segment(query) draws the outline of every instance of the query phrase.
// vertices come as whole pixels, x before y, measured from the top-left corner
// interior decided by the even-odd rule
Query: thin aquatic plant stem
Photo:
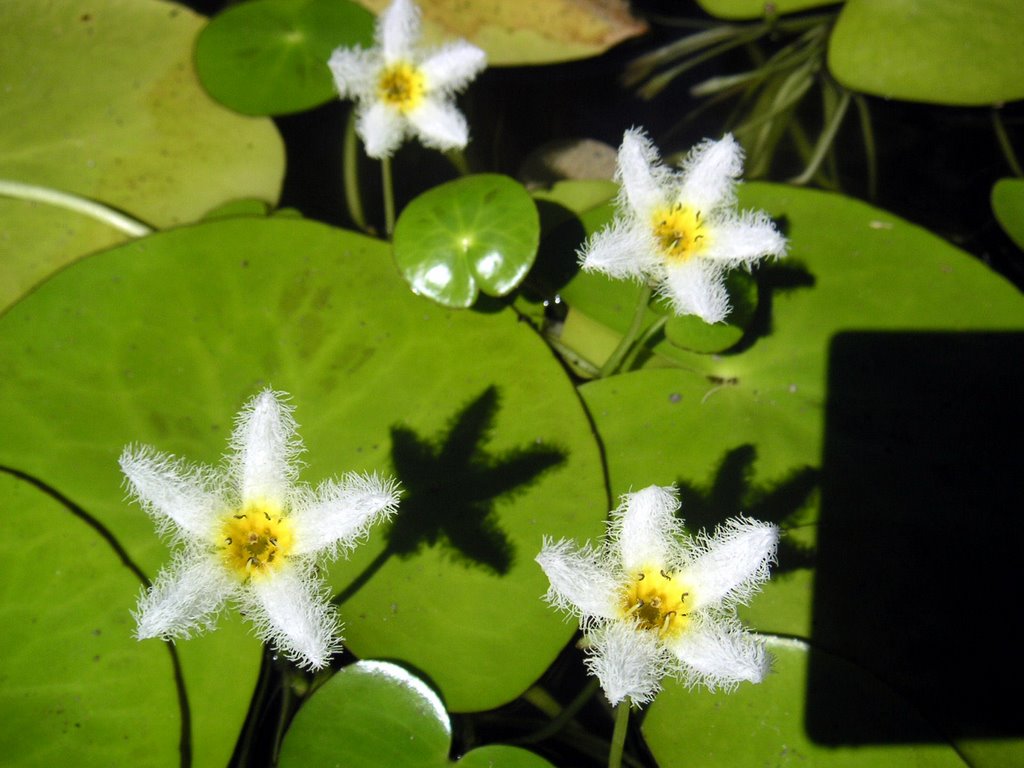
[[[830,147],[841,124],[851,100],[850,91],[844,91],[831,118],[820,135],[812,158],[803,172],[797,176],[789,180],[790,184],[801,185],[806,184],[816,173],[827,152]]]
[[[355,111],[351,110],[346,123],[343,145],[343,181],[346,206],[349,214],[356,226],[366,233],[370,231],[365,216],[360,192],[358,167],[359,157],[357,136],[355,130]]]
[[[998,108],[993,108],[991,112],[993,127],[998,143],[1011,170],[1016,177],[1024,177],[1024,172],[1011,143]]]
[[[638,297],[638,301],[630,327],[608,359],[600,369],[598,373],[598,378],[603,378],[613,374],[618,370],[625,356],[636,340],[640,333],[652,292],[651,286],[645,283]]]
[[[545,740],[559,731],[574,718],[579,711],[593,696],[599,688],[599,680],[595,677],[588,680],[587,684],[573,700],[553,716],[551,720],[538,730],[516,741],[517,743],[526,744],[534,743]],[[538,706],[537,701],[538,697],[524,694],[526,700],[544,710],[546,714],[551,714],[547,707]]]
[[[133,237],[141,237],[153,233],[153,228],[137,220],[103,204],[81,196],[55,189],[0,178],[0,196],[43,203],[75,212],[89,217]]]
[[[385,233],[387,238],[391,239],[393,234],[395,221],[395,208],[393,182],[390,157],[381,158],[382,184],[385,220]]]
[[[623,752],[628,725],[630,705],[627,699],[615,706],[615,717],[613,733],[609,751],[608,768],[621,768]]]
[[[854,94],[853,99],[858,111],[859,121],[864,147],[867,169],[868,199],[872,201],[877,200],[877,156],[869,105],[864,97],[860,94]]]
[[[663,315],[654,321],[642,334],[637,340],[632,349],[624,360],[622,367],[626,370],[630,370],[641,352],[647,345],[652,338],[664,327],[668,319],[668,315]]]

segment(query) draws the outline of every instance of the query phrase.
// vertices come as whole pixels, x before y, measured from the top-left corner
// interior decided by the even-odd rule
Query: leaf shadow
[[[757,304],[753,314],[741,338],[727,350],[728,354],[738,354],[751,348],[758,339],[769,336],[773,331],[773,319],[774,301],[777,294],[804,288],[813,288],[816,284],[816,278],[803,263],[788,257],[783,263],[776,261],[762,264],[753,272],[757,285]]]
[[[728,518],[741,512],[750,517],[779,525],[783,532],[779,542],[778,563],[773,572],[778,574],[815,566],[816,558],[815,547],[797,541],[786,534],[787,529],[798,526],[800,514],[808,505],[821,483],[820,469],[809,466],[798,467],[773,483],[753,486],[753,468],[758,454],[753,444],[743,444],[726,452],[718,466],[714,477],[706,486],[681,479],[677,481],[682,507],[682,515],[691,531],[710,530]]]
[[[500,401],[497,388],[491,385],[455,415],[445,431],[431,438],[425,438],[404,425],[391,426],[392,463],[405,491],[400,511],[386,534],[386,551],[403,558],[411,557],[425,548],[440,546],[456,561],[501,575],[507,574],[516,559],[513,543],[499,525],[496,504],[499,499],[508,499],[525,491],[547,471],[564,463],[568,455],[563,450],[539,443],[492,454],[485,447],[491,438]]]

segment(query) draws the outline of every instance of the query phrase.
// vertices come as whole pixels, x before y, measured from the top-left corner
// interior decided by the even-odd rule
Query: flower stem
[[[527,744],[545,740],[559,731],[574,718],[579,711],[592,697],[599,687],[599,680],[595,677],[590,679],[574,700],[560,710],[552,711],[545,706],[546,702],[539,701],[540,697],[530,689],[523,697],[532,704],[545,711],[546,714],[553,715],[551,720],[537,731],[518,740],[518,743]]]
[[[101,203],[70,193],[50,188],[13,181],[0,179],[0,196],[43,203],[66,209],[92,218],[133,237],[141,237],[152,233],[153,229],[147,225]]]
[[[621,768],[623,751],[628,725],[630,705],[628,701],[621,701],[615,708],[615,720],[613,733],[609,751],[608,768]]]
[[[354,109],[350,114],[347,121],[344,135],[343,150],[343,177],[345,200],[348,212],[354,223],[365,232],[369,231],[364,212],[361,199],[358,176],[358,165],[359,161],[358,144],[355,131],[355,114]]]
[[[598,377],[603,378],[613,374],[618,370],[624,358],[636,340],[641,330],[652,291],[651,287],[645,284],[639,295],[631,325],[611,355],[598,372]]]
[[[390,157],[381,158],[382,185],[384,202],[385,224],[385,233],[387,238],[391,239],[394,230],[395,218],[395,212],[394,195],[392,174]]]

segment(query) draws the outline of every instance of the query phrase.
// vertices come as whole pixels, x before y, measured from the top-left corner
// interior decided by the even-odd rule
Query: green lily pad
[[[396,473],[407,489],[400,516],[327,574],[336,589],[344,588],[375,562],[380,570],[341,606],[348,646],[359,656],[403,659],[429,675],[455,711],[493,708],[514,698],[540,675],[574,631],[539,599],[548,585],[533,560],[544,535],[584,537],[599,534],[607,507],[599,452],[574,388],[544,344],[509,310],[488,314],[452,312],[414,295],[394,272],[385,243],[307,221],[273,217],[222,220],[172,230],[93,256],[59,273],[0,319],[0,419],[5,423],[0,462],[41,478],[90,508],[148,574],[169,557],[145,513],[124,500],[116,459],[127,442],[145,443],[207,465],[219,462],[237,408],[268,383],[292,394],[307,451],[302,479],[312,482],[350,470]],[[216,692],[244,700],[251,691],[222,675]],[[223,636],[221,629],[197,641],[178,643],[182,651]],[[256,665],[254,643],[236,652]],[[206,689],[190,687],[190,696],[203,697]]]
[[[123,566],[117,553],[87,521],[24,480],[0,472],[0,502],[7,532],[0,544],[4,568],[0,614],[4,629],[0,637],[0,738],[4,746],[4,763],[10,766],[59,765],[72,755],[77,766],[100,766],[131,764],[175,766],[180,764],[181,717],[169,646],[139,643],[132,638],[133,622],[129,614],[141,585],[139,579]]]
[[[1024,179],[1007,178],[996,181],[991,194],[991,204],[995,217],[1006,234],[1016,243],[1018,247],[1024,250]]]
[[[281,140],[270,120],[241,117],[217,105],[203,92],[192,70],[192,44],[205,19],[180,5],[128,0],[70,0],[58,3],[4,3],[0,16],[5,38],[0,60],[0,178],[77,194],[123,211],[154,227],[168,227],[198,219],[207,211],[227,201],[248,196],[276,202],[283,174],[284,154]],[[123,231],[59,207],[0,197],[0,312],[55,271],[83,255],[127,239]]]
[[[838,0],[774,0],[770,4],[762,0],[697,0],[698,4],[708,13],[719,18],[733,20],[748,20],[764,18],[766,14],[766,8],[769,4],[775,13],[780,15],[796,12],[827,5],[834,5]]]
[[[903,0],[897,4],[887,0],[847,0],[829,41],[828,66],[835,78],[848,88],[883,97],[952,105],[987,105],[1024,98],[1024,80],[1019,75],[1020,42],[1024,37],[1024,19],[1018,0],[990,0],[984,3],[964,3],[959,0]]]
[[[461,178],[433,188],[411,201],[398,218],[394,234],[394,256],[399,268],[414,291],[449,307],[470,307],[481,292],[494,297],[507,295],[524,279],[536,256],[539,237],[539,219],[533,200],[522,186],[511,178],[496,174],[481,174]]]
[[[372,46],[375,17],[356,3],[345,0],[254,0],[228,8],[217,16],[201,31],[196,44],[196,68],[202,84],[214,98],[236,111],[251,115],[281,115],[310,109],[336,98],[337,92],[326,62],[336,47]]]
[[[708,323],[695,316],[671,316],[665,324],[665,337],[672,345],[697,352],[713,353],[728,349],[740,341],[754,317],[757,301],[757,282],[750,272],[738,268],[728,273],[725,279],[726,288],[730,297],[731,311],[724,321],[717,323]]]
[[[806,701],[809,652],[799,644],[780,642],[770,646],[775,660],[773,672],[760,684],[744,684],[734,693],[691,691],[671,683],[650,706],[642,725],[643,734],[660,767],[667,768],[697,765],[705,766],[770,765],[782,767],[812,765],[827,768],[852,768],[856,767],[917,768],[928,765],[937,768],[963,768],[964,764],[955,750],[946,743],[913,743],[898,745],[833,746],[815,742],[806,732],[805,721],[813,704]],[[815,660],[831,678],[843,682],[844,688],[858,691],[860,701],[849,701],[849,712],[837,716],[857,715],[885,723],[892,732],[909,731],[941,740],[908,704],[871,677],[841,659],[814,650]]]
[[[473,749],[456,761],[449,760],[451,745],[451,725],[442,701],[428,685],[402,667],[388,662],[360,661],[339,671],[299,710],[286,735],[280,757],[280,766],[319,766],[354,765],[367,767],[416,766],[443,768],[457,765],[466,768],[489,766],[493,768],[543,768],[551,764],[527,750],[503,745],[494,745]]]

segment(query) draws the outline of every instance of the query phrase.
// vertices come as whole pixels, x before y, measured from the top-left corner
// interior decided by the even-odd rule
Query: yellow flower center
[[[653,231],[665,258],[674,261],[685,261],[698,254],[708,245],[708,233],[701,218],[701,212],[678,203],[656,210],[652,218]]]
[[[252,503],[237,512],[226,516],[221,527],[218,546],[226,566],[242,580],[262,577],[276,572],[288,557],[292,548],[294,539],[292,525],[277,506],[264,503]]]
[[[626,588],[621,597],[620,610],[623,618],[633,619],[642,630],[657,631],[662,638],[679,634],[688,624],[689,610],[693,603],[692,591],[677,576],[656,568],[643,568]]]
[[[421,71],[414,66],[406,62],[397,62],[385,68],[378,81],[378,95],[381,100],[397,109],[404,114],[417,107],[422,100],[425,92],[425,78]]]

